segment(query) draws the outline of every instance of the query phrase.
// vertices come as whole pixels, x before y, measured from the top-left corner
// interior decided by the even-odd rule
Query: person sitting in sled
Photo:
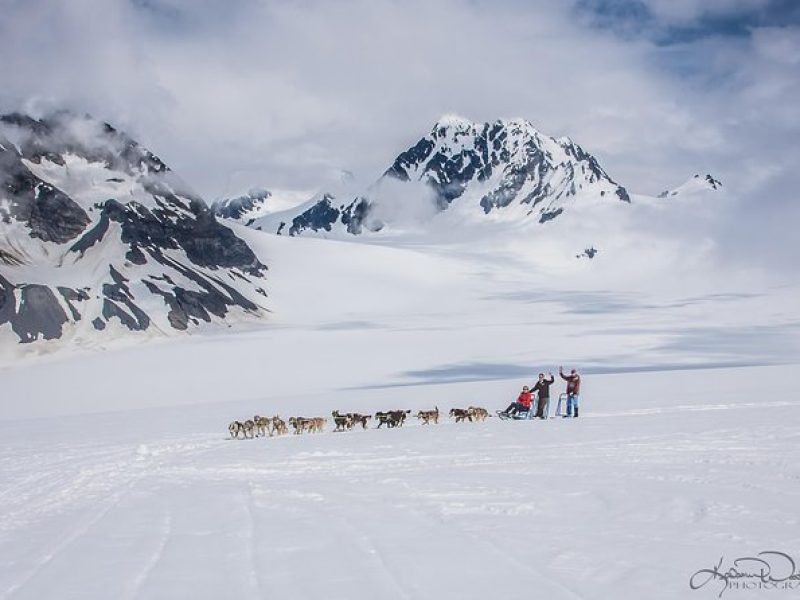
[[[506,410],[499,413],[503,416],[512,417],[521,412],[525,412],[530,411],[532,402],[532,394],[528,386],[523,386],[522,390],[515,402],[511,403]]]

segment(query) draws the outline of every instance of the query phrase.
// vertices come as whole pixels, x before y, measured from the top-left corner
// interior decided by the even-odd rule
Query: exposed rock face
[[[716,179],[709,174],[707,174],[704,178],[705,183],[712,189],[715,190],[719,189],[723,185],[720,181]]]
[[[106,331],[112,321],[131,331],[184,329],[201,322],[230,320],[234,315],[257,318],[265,314],[263,285],[266,269],[248,245],[217,219],[212,211],[160,159],[108,124],[67,113],[60,113],[38,120],[17,113],[0,117],[0,328],[9,327],[22,342],[57,339],[84,322],[90,331]],[[58,281],[71,280],[74,285],[51,286],[47,273],[58,273]]]
[[[247,194],[232,198],[217,201],[212,204],[212,211],[216,216],[228,219],[241,220],[246,222],[259,216],[263,211],[269,199],[272,195],[270,191],[258,189],[251,189]]]
[[[34,284],[16,286],[7,281],[4,277],[0,276],[0,326],[9,325],[22,342],[29,342],[39,339],[56,339],[61,337],[63,326],[69,319],[52,289],[46,286]],[[14,291],[16,290],[20,299],[17,303]]]
[[[599,251],[592,246],[585,249],[580,253],[576,255],[576,258],[580,259],[585,257],[589,259],[593,259]]]
[[[378,182],[358,198],[338,201],[329,194],[322,195],[317,202],[277,217],[283,222],[291,224],[289,231],[292,236],[305,232],[331,231],[338,226],[349,233],[358,234],[366,230],[374,231],[392,223],[376,216],[382,212],[374,210],[383,203],[403,203],[402,196],[387,198],[380,192],[387,181],[422,184],[432,193],[435,210],[441,212],[468,201],[477,205],[484,214],[514,210],[524,218],[533,218],[542,224],[561,215],[573,202],[601,198],[611,201],[631,202],[627,191],[611,179],[593,156],[567,138],[556,139],[540,134],[528,121],[518,120],[475,123],[456,117],[446,117],[436,123],[430,133],[396,158]],[[279,223],[273,218],[255,221],[257,227],[275,229]],[[395,209],[388,214],[403,212]]]
[[[29,231],[29,235],[47,242],[64,243],[77,237],[90,222],[88,215],[80,206],[65,194],[32,174],[23,164],[20,156],[9,141],[0,136],[0,192],[8,204],[2,219],[6,222],[12,218],[25,224]]]
[[[291,236],[308,229],[315,231],[323,230],[330,231],[333,224],[339,220],[343,211],[332,206],[332,203],[335,199],[331,194],[324,194],[322,199],[307,210],[293,219],[289,231],[289,235]]]

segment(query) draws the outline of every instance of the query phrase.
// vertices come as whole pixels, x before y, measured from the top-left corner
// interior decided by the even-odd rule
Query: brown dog
[[[476,421],[484,421],[489,415],[488,411],[484,408],[480,407],[476,407],[470,406],[467,410],[469,411],[472,417]]]
[[[255,426],[255,433],[256,437],[269,435],[272,438],[273,432],[270,426],[272,421],[269,418],[256,415],[252,418]]]
[[[390,414],[395,421],[397,426],[402,427],[407,417],[411,412],[411,410],[395,410],[390,412]]]
[[[310,419],[303,417],[290,417],[288,423],[293,427],[295,435],[299,435],[306,432],[310,430],[312,423]]]
[[[466,419],[472,422],[472,415],[468,409],[452,408],[449,413],[450,418],[455,418],[456,423],[464,421]]]
[[[434,410],[420,411],[417,413],[416,417],[418,420],[422,420],[422,424],[425,425],[432,423],[434,424],[438,424],[439,416],[439,410],[437,405]]]
[[[367,429],[367,422],[373,417],[370,415],[364,415],[356,413],[349,414],[351,421],[351,427],[355,426],[356,424],[360,424],[363,429]]]
[[[276,414],[272,419],[272,427],[275,434],[279,435],[283,435],[288,434],[288,429],[285,421]]]

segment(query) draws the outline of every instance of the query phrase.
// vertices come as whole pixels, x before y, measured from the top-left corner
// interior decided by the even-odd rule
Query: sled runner
[[[531,409],[524,411],[519,412],[513,415],[510,415],[501,410],[496,411],[497,416],[502,420],[529,420],[535,418],[535,410]]]

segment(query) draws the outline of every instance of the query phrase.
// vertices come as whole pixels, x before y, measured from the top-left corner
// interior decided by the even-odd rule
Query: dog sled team
[[[289,417],[288,423],[278,416],[270,417],[255,415],[252,419],[231,422],[228,427],[231,438],[253,438],[288,434],[290,426],[296,435],[307,433],[322,433],[329,419],[321,417]],[[554,384],[555,378],[550,372],[547,377],[541,372],[537,381],[532,387],[524,386],[517,399],[502,411],[497,411],[497,416],[504,419],[549,418],[550,386]],[[335,432],[349,431],[359,426],[363,429],[367,429],[370,420],[376,423],[379,430],[384,425],[388,428],[402,427],[412,410],[381,411],[374,414],[344,413],[334,410],[332,416]],[[566,392],[559,399],[556,416],[571,417],[577,418],[579,414],[580,389],[581,377],[574,368],[567,375],[560,366],[558,375],[567,382]],[[447,415],[457,423],[468,421],[482,421],[491,416],[484,407],[470,406],[466,408],[451,408]],[[439,424],[440,412],[438,406],[431,410],[419,410],[415,416],[423,425]],[[566,400],[566,414],[561,414],[561,401]],[[534,393],[536,397],[534,407]]]

